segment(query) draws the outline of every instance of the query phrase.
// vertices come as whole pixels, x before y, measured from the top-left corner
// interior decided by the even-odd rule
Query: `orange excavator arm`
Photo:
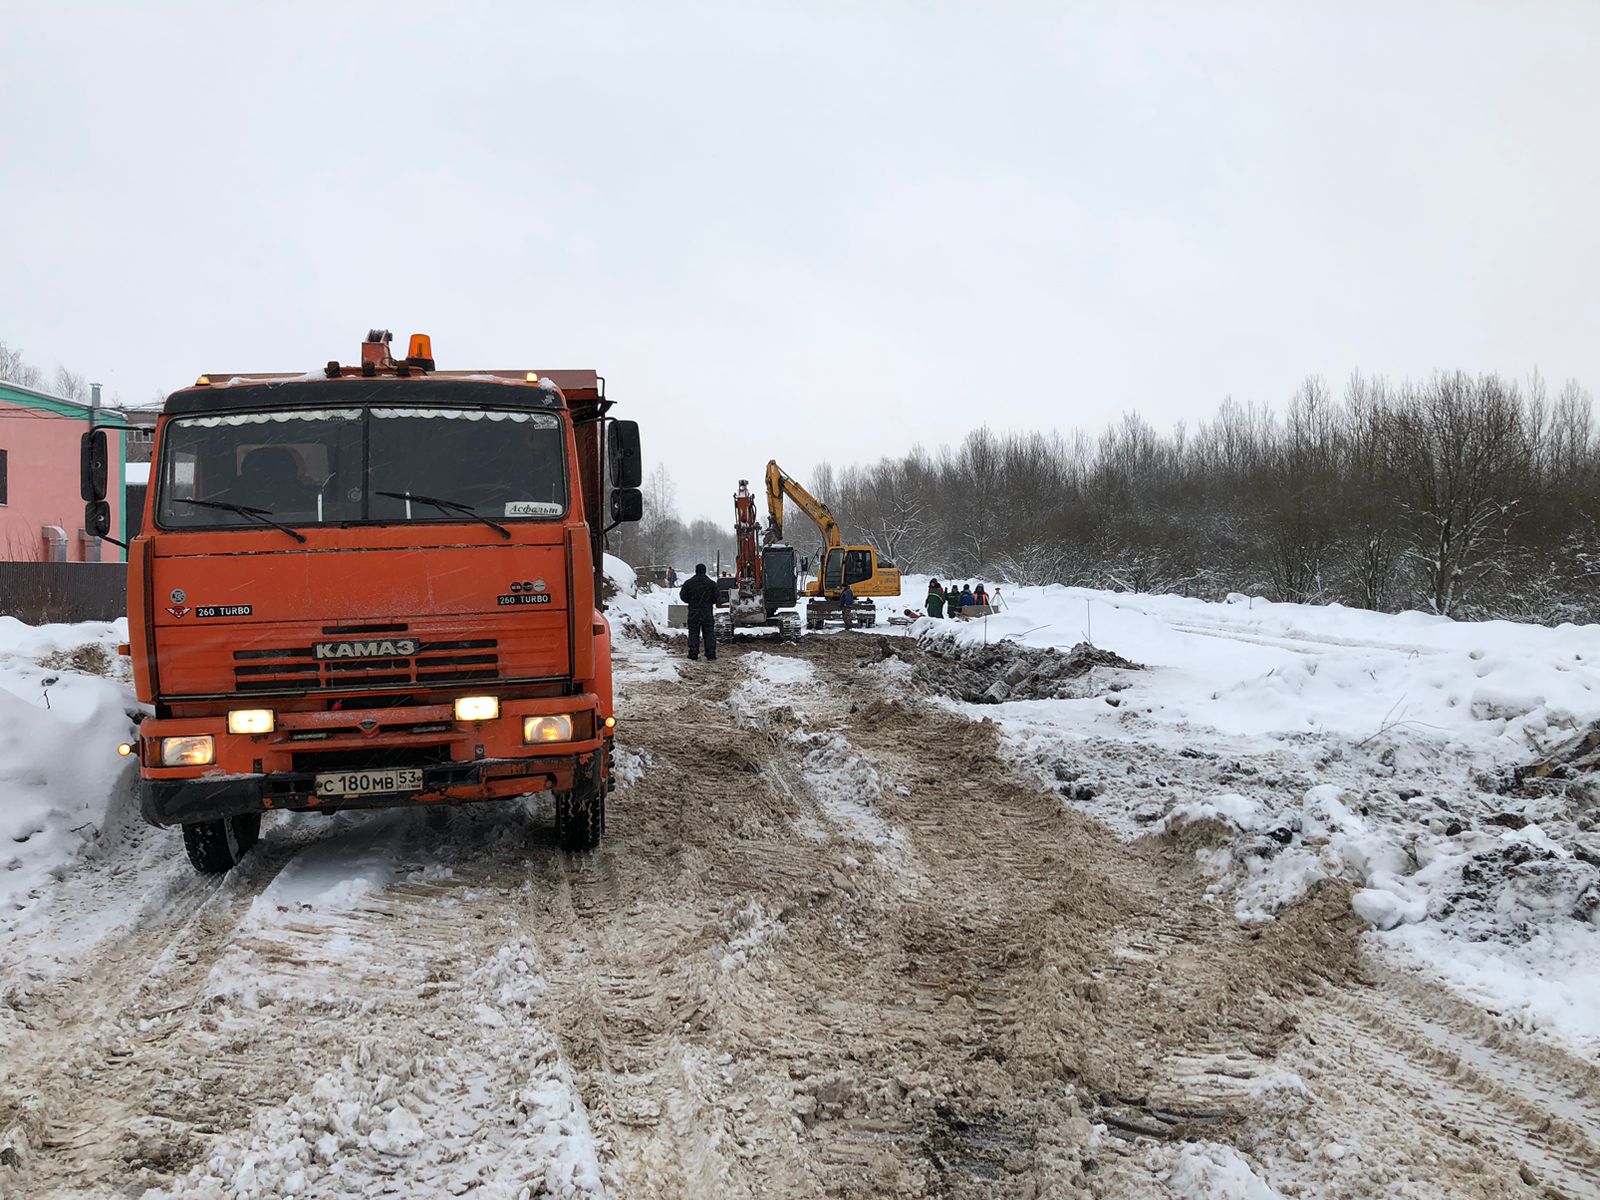
[[[736,574],[737,587],[741,598],[750,599],[761,594],[763,567],[762,558],[758,544],[759,523],[757,519],[754,495],[749,489],[747,480],[740,480],[738,490],[735,494]]]

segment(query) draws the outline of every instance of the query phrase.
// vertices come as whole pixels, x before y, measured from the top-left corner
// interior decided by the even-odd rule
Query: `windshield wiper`
[[[221,502],[173,497],[173,502],[233,512],[250,517],[279,530],[294,538],[301,543],[307,542],[307,538],[294,529],[273,519],[269,510],[226,502]]]
[[[414,501],[432,506],[442,510],[459,512],[495,530],[508,540],[512,537],[507,528],[478,513],[471,507],[460,502],[411,492],[399,492],[376,490],[375,494],[386,497]]]

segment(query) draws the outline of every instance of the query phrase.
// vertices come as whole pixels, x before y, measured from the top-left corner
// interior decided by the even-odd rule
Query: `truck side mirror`
[[[642,492],[636,487],[614,489],[611,496],[611,517],[614,524],[637,522],[642,519],[643,511]]]
[[[111,509],[105,499],[88,501],[85,508],[84,528],[87,533],[97,538],[107,538],[111,528]]]
[[[91,429],[83,434],[80,440],[80,478],[81,498],[87,502],[104,502],[107,496],[108,452],[107,436],[104,429]]]
[[[643,483],[642,458],[638,423],[634,421],[619,420],[611,422],[607,442],[608,464],[612,487],[619,489],[636,489]]]

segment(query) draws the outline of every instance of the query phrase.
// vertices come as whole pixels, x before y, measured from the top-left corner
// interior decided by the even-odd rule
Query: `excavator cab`
[[[877,616],[871,597],[892,597],[900,595],[900,571],[891,563],[879,557],[871,546],[835,546],[827,549],[823,559],[820,578],[807,585],[807,626],[813,630],[822,628],[827,621],[840,619],[838,600],[842,587],[848,583],[857,598],[856,614],[858,623],[869,627],[876,624]]]
[[[834,596],[846,583],[860,591],[859,585],[874,580],[878,573],[876,553],[870,546],[836,547],[829,550],[823,568],[823,592]]]

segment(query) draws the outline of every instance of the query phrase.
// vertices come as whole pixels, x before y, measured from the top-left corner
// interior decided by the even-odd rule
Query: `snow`
[[[966,622],[920,618],[906,629],[912,636],[1066,649],[1087,640],[1149,669],[1113,672],[1075,698],[954,706],[998,721],[1019,762],[1033,764],[1056,787],[1055,764],[1074,778],[1069,799],[1131,836],[1171,834],[1209,822],[1225,832],[1195,851],[1215,880],[1211,892],[1249,923],[1270,920],[1320,879],[1341,879],[1353,884],[1352,909],[1373,927],[1369,944],[1394,961],[1425,969],[1513,1025],[1600,1047],[1600,933],[1600,850],[1580,803],[1507,792],[1509,773],[1600,721],[1600,626],[1543,627],[1506,622],[1460,622],[1418,613],[1388,614],[1233,597],[1226,603],[1061,587],[1011,588],[1002,584],[1003,612]],[[1114,760],[1120,747],[1131,779],[1108,769],[1080,780],[1087,741]],[[1173,772],[1178,754],[1214,768]],[[908,577],[902,597],[924,594],[925,578]]]
[[[1513,1028],[1600,1049],[1600,870],[1592,864],[1593,824],[1557,794],[1501,788],[1508,773],[1600,721],[1600,627],[1540,627],[1275,604],[1243,596],[1224,604],[1059,588],[1001,586],[1003,611],[971,622],[920,620],[875,634],[1057,648],[1091,640],[1146,669],[1096,668],[1069,697],[982,705],[928,698],[998,724],[1018,763],[1126,836],[1167,838],[1194,847],[1215,899],[1246,923],[1269,922],[1322,879],[1345,881],[1374,953],[1442,981]],[[176,1196],[342,1195],[388,1177],[410,1179],[414,1195],[599,1195],[596,1137],[556,1042],[536,1018],[548,986],[535,938],[515,936],[461,975],[456,1043],[402,1047],[355,1030],[344,1058],[322,1060],[210,1149],[168,1192]],[[115,753],[136,706],[115,646],[127,636],[123,623],[33,626],[0,617],[0,937],[22,927],[42,897],[90,886],[102,848],[132,816],[133,768]],[[205,1001],[222,1024],[289,1010],[338,1021],[364,1019],[351,997],[377,980],[408,996],[424,985],[384,939],[388,895],[452,878],[449,864],[411,862],[399,849],[420,834],[406,814],[370,813],[319,824],[256,895],[203,984]],[[741,724],[774,740],[779,784],[810,801],[796,828],[912,877],[921,869],[881,805],[888,781],[839,732],[796,715],[794,694],[826,698],[827,682],[812,660],[754,649],[728,662],[739,673],[729,701]],[[636,586],[632,567],[608,555],[609,617],[631,680],[696,678],[666,635],[667,591]],[[1278,1200],[1249,1157],[1225,1145],[1199,1142],[1172,1148],[1163,1181],[1175,1195],[1222,1200]],[[785,933],[782,918],[753,900],[731,904],[706,952],[721,974],[732,973]],[[144,865],[149,904],[197,903],[199,889],[170,833],[149,834],[162,867]],[[131,914],[94,911],[92,889],[78,925],[32,944],[40,954],[81,955]],[[649,757],[624,748],[615,761],[619,792],[643,778]],[[916,672],[903,658],[876,665],[888,690],[902,694]],[[1331,1160],[1362,1148],[1328,1141],[1312,1151]],[[895,610],[924,593],[925,579],[911,577]]]
[[[133,786],[132,760],[118,756],[117,747],[133,730],[127,711],[136,705],[115,649],[126,637],[125,622],[30,626],[9,617],[0,617],[0,923],[8,922],[79,857],[94,850],[113,814],[113,804]]]
[[[407,1195],[444,1197],[468,1190],[485,1200],[514,1200],[523,1196],[594,1197],[603,1195],[592,1130],[548,1034],[530,1027],[515,1055],[515,1069],[526,1081],[508,1096],[488,1095],[479,1081],[464,1076],[452,1053],[414,1056],[396,1052],[383,1038],[363,1038],[354,1052],[281,1104],[265,1105],[252,1113],[247,1141],[226,1143],[167,1190],[146,1192],[146,1200],[164,1196],[248,1200],[278,1196],[335,1197],[370,1193],[371,1180],[397,1176],[408,1181]]]
[[[783,657],[755,651],[744,658],[755,676],[763,682],[781,687],[795,686],[813,682],[815,675],[814,667],[809,661],[792,657]]]
[[[1231,1147],[1218,1143],[1199,1142],[1186,1145],[1179,1151],[1176,1163],[1166,1181],[1177,1196],[1199,1200],[1284,1200],[1283,1195],[1260,1178],[1247,1160]]]
[[[1392,728],[1429,729],[1480,738],[1487,733],[1520,750],[1546,726],[1571,729],[1575,721],[1600,715],[1600,626],[1543,627],[1507,622],[1459,622],[1419,613],[1383,614],[1348,608],[1249,601],[1244,604],[1219,604],[1173,596],[1131,595],[1057,586],[1014,589],[1001,585],[1005,610],[992,616],[963,622],[924,620],[919,625],[942,625],[961,638],[1066,648],[1084,640],[1161,671],[1159,691],[1148,696],[1152,717],[1163,723],[1201,724],[1220,732],[1245,735],[1313,732],[1365,737]],[[901,599],[925,594],[925,576],[904,580]]]

